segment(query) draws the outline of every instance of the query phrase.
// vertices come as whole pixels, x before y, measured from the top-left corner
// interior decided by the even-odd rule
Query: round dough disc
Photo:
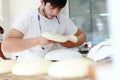
[[[0,74],[8,73],[11,72],[12,67],[17,63],[17,61],[11,60],[3,60],[1,61],[0,62]]]
[[[54,50],[47,53],[45,57],[46,60],[61,60],[71,58],[82,58],[82,56],[80,52],[74,50],[66,49],[56,49],[58,50]]]
[[[41,75],[47,74],[48,70],[48,69],[53,62],[45,60],[39,59],[41,60],[33,60],[24,62],[20,62],[13,67],[12,69],[12,73],[16,75],[27,76]]]
[[[51,33],[47,32],[46,32],[42,34],[42,36],[50,40],[58,42],[64,42],[68,41],[77,42],[77,37],[73,35],[66,36],[58,34]]]
[[[88,75],[88,69],[89,65],[90,65],[94,62],[92,61],[84,58],[78,59],[80,58],[71,58],[73,59],[68,59],[59,61],[54,63],[49,69],[48,71],[48,75],[49,75],[56,78],[81,78],[89,76]]]

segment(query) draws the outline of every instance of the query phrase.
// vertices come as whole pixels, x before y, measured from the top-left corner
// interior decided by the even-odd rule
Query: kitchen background
[[[106,68],[100,69],[101,73],[100,72],[97,80],[120,80],[119,73],[120,75],[120,52],[119,48],[120,50],[119,44],[120,46],[119,40],[120,42],[120,36],[119,38],[120,31],[119,22],[120,16],[117,16],[120,14],[119,6],[118,6],[120,2],[119,0],[107,0],[111,2],[111,5],[109,5],[111,13],[110,13],[111,15],[109,23],[109,27],[108,29],[108,24],[107,19],[108,15],[106,7],[106,0],[73,0],[68,0],[68,2],[66,6],[63,10],[62,13],[66,15],[72,19],[76,25],[86,32],[87,36],[87,41],[85,42],[89,43],[89,42],[94,46],[101,42],[109,39],[109,36],[111,33],[109,33],[109,28],[112,27],[111,30],[111,31],[113,35],[111,35],[113,40],[113,43],[115,43],[115,46],[112,46],[112,49],[115,53],[114,61],[115,67],[114,66],[111,70],[109,66]],[[5,36],[9,29],[12,25],[17,17],[20,15],[21,15],[30,9],[34,8],[39,6],[39,0],[0,0],[0,25],[2,25],[4,27],[5,31],[4,37]],[[112,25],[110,27],[110,21]],[[114,26],[115,28],[114,30],[113,28]],[[102,53],[106,51],[101,52]],[[107,53],[109,54],[108,51]],[[112,12],[113,10],[113,14]],[[119,14],[117,14],[118,12]],[[117,43],[117,47],[116,45]],[[113,29],[113,32],[112,30]]]
[[[66,15],[71,18],[72,21],[79,27],[86,32],[87,36],[87,40],[86,42],[93,46],[99,43],[108,39],[109,39],[108,25],[107,20],[107,16],[108,16],[106,8],[106,0],[68,0],[68,2],[66,6],[63,10],[62,13]],[[3,20],[1,18],[0,22],[0,26],[1,24],[4,27],[5,31],[4,37],[5,36],[9,29],[12,25],[17,17],[22,14],[31,9],[38,7],[40,4],[39,0],[0,0],[0,15]]]

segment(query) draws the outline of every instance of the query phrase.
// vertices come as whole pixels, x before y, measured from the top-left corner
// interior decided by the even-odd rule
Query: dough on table
[[[0,63],[0,74],[8,73],[11,72],[12,67],[17,63],[17,61],[11,60],[1,60]]]
[[[50,40],[57,41],[58,42],[62,42],[71,41],[75,43],[76,43],[78,39],[77,38],[76,36],[72,35],[65,36],[60,34],[56,34],[48,32],[46,32],[42,34],[42,36]]]
[[[80,52],[74,50],[68,49],[56,49],[58,50],[54,50],[49,52],[45,55],[45,59],[48,60],[61,60],[71,58],[82,58],[82,56]]]
[[[89,70],[88,72],[88,70],[90,65],[93,64],[93,61],[85,58],[73,58],[69,59],[63,60],[53,63],[53,65],[49,68],[48,73],[48,75],[55,78],[81,78],[89,76],[88,75]]]
[[[53,62],[41,59],[35,59],[37,60],[33,60],[22,62],[20,62],[13,67],[12,70],[12,74],[16,75],[25,76],[32,76],[39,75],[43,75],[47,74],[48,70],[48,69],[51,65]]]

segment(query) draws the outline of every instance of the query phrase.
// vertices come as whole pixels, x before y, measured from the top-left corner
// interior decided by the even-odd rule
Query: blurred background
[[[66,15],[79,27],[87,34],[87,37],[86,44],[88,44],[87,47],[91,47],[96,45],[101,42],[109,39],[109,34],[108,27],[107,16],[108,16],[106,8],[106,0],[68,0],[66,7],[63,9],[62,13]],[[6,34],[9,30],[12,25],[18,16],[21,15],[27,11],[34,8],[38,7],[40,5],[40,1],[38,0],[0,0],[0,24],[5,30],[4,36],[5,38]],[[77,49],[84,50],[82,51],[87,50],[82,47],[84,46],[81,46]],[[84,47],[86,47],[85,45]]]

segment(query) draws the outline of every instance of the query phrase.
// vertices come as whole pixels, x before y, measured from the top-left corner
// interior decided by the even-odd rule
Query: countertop
[[[81,78],[83,79],[79,78],[70,79],[60,78],[53,78],[46,75],[42,76],[18,76],[11,74],[0,74],[0,80],[92,80],[88,78]]]

